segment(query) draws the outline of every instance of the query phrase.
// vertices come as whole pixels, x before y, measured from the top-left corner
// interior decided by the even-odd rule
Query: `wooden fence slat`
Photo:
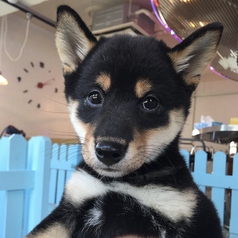
[[[63,143],[60,147],[58,167],[59,168],[58,172],[57,189],[56,200],[56,204],[58,205],[60,201],[63,194],[65,182],[65,169],[67,162],[67,146],[64,144]]]
[[[199,173],[192,173],[192,174],[196,183],[200,185],[211,187],[225,188],[227,187],[230,189],[238,189],[238,184],[237,182],[238,176],[231,176],[225,175],[227,176],[209,174],[205,174],[201,176],[201,174]],[[229,184],[229,186],[226,185]]]
[[[49,200],[49,212],[51,212],[56,206],[56,199],[57,187],[58,173],[57,166],[59,162],[59,146],[58,144],[54,144],[52,148],[51,168],[50,179],[50,183]]]
[[[186,150],[180,150],[181,155],[183,156],[185,161],[188,168],[190,167],[190,156],[188,151]]]
[[[0,191],[0,213],[1,211],[0,220],[0,237],[9,238],[21,238],[23,235],[22,230],[24,219],[23,220],[24,210],[24,205],[25,191],[22,189],[18,189],[9,191],[8,192],[8,188],[6,191]],[[0,148],[1,153],[0,158],[0,170],[5,171],[23,171],[26,169],[27,151],[27,142],[22,135],[13,135],[9,137],[4,137],[1,139]],[[0,187],[4,187],[4,184],[8,182],[6,177],[0,180]],[[19,188],[21,186],[20,181],[13,181],[18,184],[15,188]],[[12,221],[14,221],[14,230],[12,225]],[[14,189],[14,184],[11,188]]]
[[[219,182],[219,180],[217,180],[213,177],[215,176],[211,176],[211,181],[214,181],[214,183],[217,183],[217,186],[212,186],[212,191],[211,196],[212,200],[214,203],[221,221],[222,226],[224,223],[224,212],[225,202],[224,204],[225,198],[225,189],[218,186]],[[213,168],[212,175],[220,175],[221,177],[225,177],[226,171],[226,155],[222,152],[216,152],[214,155],[213,164]],[[227,183],[225,187],[227,187],[230,185],[228,184]]]
[[[34,180],[35,172],[33,171],[0,171],[0,176],[1,180],[0,185],[0,190],[18,190],[22,189],[22,190],[26,189],[30,189],[34,188]]]
[[[42,219],[48,215],[49,209],[49,204],[48,206],[49,198],[49,190],[50,168],[50,161],[52,149],[50,138],[39,136],[35,137],[32,137],[28,143],[28,170],[35,170],[35,182],[34,189],[30,190],[27,195],[28,209],[26,213],[26,218],[27,222],[24,231],[25,234],[32,230]]]
[[[238,238],[238,234],[229,233],[229,238]]]
[[[51,180],[50,196],[49,200],[50,204],[54,208],[58,205],[61,199],[63,193],[65,182],[70,178],[72,173],[81,159],[80,150],[80,146],[76,144],[76,145],[72,144],[72,145],[67,146],[63,143],[60,147],[58,144],[54,144],[56,145],[53,145],[52,153],[51,168],[51,176],[52,182]],[[52,191],[56,192],[55,193],[54,195]]]
[[[207,176],[206,175],[207,160],[207,156],[206,152],[202,151],[198,151],[195,155],[194,164],[194,172],[192,173],[194,177],[195,182],[197,183],[201,191],[206,192],[206,186],[202,183],[199,182],[202,181],[203,177]]]
[[[238,238],[238,189],[233,189],[231,193],[231,209],[230,226],[230,238]],[[238,185],[238,154],[236,154],[233,159],[233,175],[234,179]]]

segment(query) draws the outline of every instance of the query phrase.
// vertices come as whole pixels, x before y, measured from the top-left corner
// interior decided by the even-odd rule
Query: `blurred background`
[[[54,42],[56,11],[57,6],[65,3],[76,10],[96,36],[105,35],[109,36],[116,33],[123,33],[149,35],[165,41],[167,45],[172,47],[196,29],[211,22],[218,21],[224,24],[225,28],[223,37],[215,59],[202,76],[200,84],[193,96],[192,108],[182,136],[190,139],[195,122],[199,122],[202,115],[209,115],[215,120],[226,124],[230,124],[230,118],[238,117],[237,103],[238,99],[238,68],[237,64],[238,24],[238,0],[114,0],[82,0],[78,1],[72,0],[65,1],[57,0],[5,0],[0,3],[1,30],[0,41],[0,71],[7,81],[8,85],[0,85],[0,130],[4,130],[6,126],[13,125],[26,133],[26,137],[37,135],[45,135],[57,140],[61,139],[66,140],[76,137],[69,120],[63,92],[64,88],[61,66]]]

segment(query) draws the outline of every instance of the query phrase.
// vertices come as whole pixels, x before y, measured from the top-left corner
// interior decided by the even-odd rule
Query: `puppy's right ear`
[[[93,34],[91,32],[83,21],[75,11],[66,5],[63,5],[57,8],[57,14],[56,39],[56,46],[61,60],[63,65],[63,70],[64,74],[69,74],[76,70],[79,64],[83,61],[85,57],[88,53],[93,47],[97,41]]]

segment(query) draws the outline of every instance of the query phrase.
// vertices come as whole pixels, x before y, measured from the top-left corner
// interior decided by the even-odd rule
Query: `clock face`
[[[41,101],[39,97],[40,96],[36,97],[38,95],[42,95],[47,92],[46,91],[52,95],[52,93],[58,93],[58,88],[54,86],[55,84],[55,79],[52,75],[52,73],[50,69],[46,66],[44,62],[40,61],[41,62],[30,62],[28,66],[24,68],[23,67],[23,72],[22,76],[18,76],[17,79],[18,83],[24,84],[25,88],[22,92],[25,96],[27,99],[27,103],[32,105],[38,109],[42,107]]]

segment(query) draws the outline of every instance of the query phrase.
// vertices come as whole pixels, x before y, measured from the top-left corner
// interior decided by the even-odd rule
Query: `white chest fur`
[[[149,207],[161,213],[172,221],[177,222],[175,221],[185,220],[189,221],[192,216],[196,206],[196,193],[192,190],[186,190],[182,192],[176,189],[171,187],[150,185],[144,186],[139,188],[125,183],[114,182],[109,184],[105,184],[99,180],[82,170],[74,172],[71,178],[66,185],[65,191],[65,195],[66,199],[76,206],[79,206],[84,200],[92,198],[102,196],[106,194],[111,191],[130,196],[137,200],[141,204],[145,206]]]

